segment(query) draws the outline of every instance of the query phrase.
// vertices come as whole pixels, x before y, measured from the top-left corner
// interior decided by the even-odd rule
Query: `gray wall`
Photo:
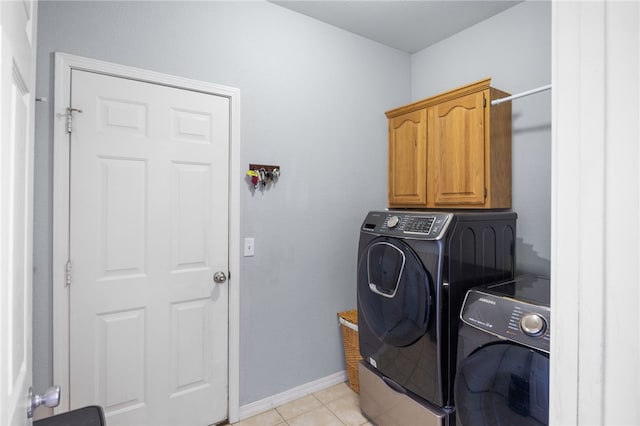
[[[491,77],[493,87],[515,94],[551,83],[551,1],[526,1],[451,37],[412,56],[412,100],[418,100],[475,81]],[[551,178],[551,91],[546,91],[512,101],[512,174],[513,210],[518,213],[517,268],[520,272],[532,272],[549,275],[550,264]]]
[[[241,307],[240,404],[250,403],[345,369],[336,312],[355,307],[355,277],[358,228],[367,210],[386,207],[386,121],[383,111],[408,101],[410,94],[410,56],[266,2],[48,2],[40,2],[38,35],[37,96],[52,98],[53,52],[58,51],[240,88],[241,92],[241,164],[257,163],[280,164],[283,174],[275,187],[253,194],[243,175],[231,178],[241,180],[241,236],[255,236],[255,257],[242,258]],[[34,324],[34,371],[36,388],[42,389],[51,382],[51,251],[52,168],[51,103],[38,105],[36,125]]]

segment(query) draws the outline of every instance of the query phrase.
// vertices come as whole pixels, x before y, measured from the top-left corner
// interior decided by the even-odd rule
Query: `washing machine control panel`
[[[370,212],[362,226],[362,231],[384,235],[408,238],[430,239],[435,240],[442,238],[454,214],[448,213],[414,212],[398,212],[388,211],[386,212]]]
[[[529,347],[549,353],[550,348],[550,307],[533,304],[520,300],[488,293],[478,290],[470,290],[467,294],[461,312],[461,318],[464,323],[503,339],[513,341]]]

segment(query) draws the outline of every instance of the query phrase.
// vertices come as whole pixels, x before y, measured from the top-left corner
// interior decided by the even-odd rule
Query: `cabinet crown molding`
[[[416,110],[421,109],[453,99],[472,93],[485,90],[490,89],[491,77],[481,80],[429,97],[385,112],[386,118],[392,118]]]

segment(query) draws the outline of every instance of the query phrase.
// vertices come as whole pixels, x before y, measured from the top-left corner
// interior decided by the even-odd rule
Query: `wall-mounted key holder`
[[[253,164],[249,164],[249,169],[246,173],[254,189],[265,189],[267,185],[275,183],[281,175],[280,166],[275,165]]]

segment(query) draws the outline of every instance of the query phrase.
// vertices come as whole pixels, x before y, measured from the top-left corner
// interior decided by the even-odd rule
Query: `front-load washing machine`
[[[493,282],[513,279],[515,258],[514,251],[517,215],[512,212],[469,212],[372,211],[366,216],[360,231],[357,277],[359,339],[360,351],[366,365],[361,367],[361,407],[363,414],[378,424],[386,424],[371,410],[380,406],[379,401],[393,399],[400,393],[429,408],[436,418],[436,425],[452,411],[454,371],[459,311],[466,291],[471,287]],[[388,423],[412,422],[411,419],[389,419]],[[367,388],[365,383],[383,383],[387,385]]]
[[[455,382],[455,400],[456,426],[512,426],[547,425],[549,415],[549,376],[550,320],[550,282],[548,278],[532,275],[523,275],[511,281],[469,290],[460,313],[462,321],[459,332],[458,366]]]

